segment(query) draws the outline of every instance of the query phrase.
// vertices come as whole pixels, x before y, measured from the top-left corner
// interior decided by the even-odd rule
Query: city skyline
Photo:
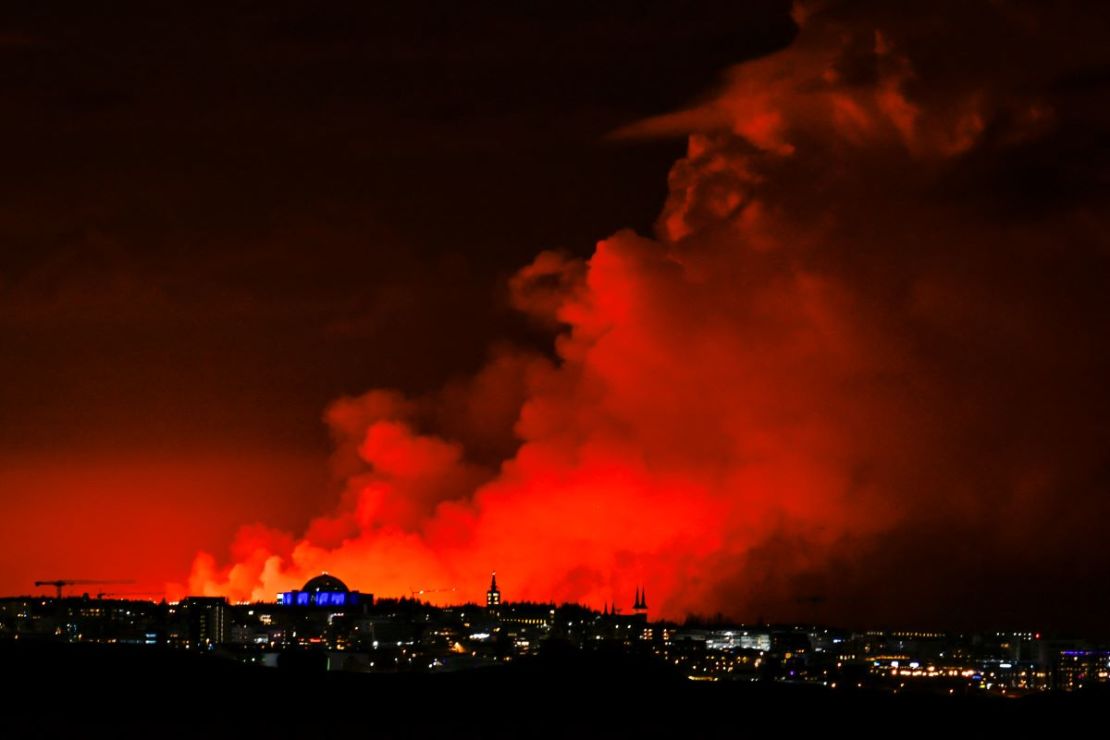
[[[484,602],[434,605],[413,597],[383,598],[351,588],[335,575],[322,573],[272,600],[232,604],[224,597],[190,596],[174,602],[83,595],[76,597],[0,597],[0,647],[20,642],[42,651],[48,646],[102,645],[113,651],[130,645],[149,652],[153,661],[165,648],[184,654],[212,655],[228,665],[264,666],[286,676],[300,673],[411,674],[463,673],[574,655],[641,660],[663,680],[807,686],[827,691],[863,691],[894,695],[905,692],[951,697],[979,696],[1009,698],[1110,688],[1110,636],[1051,635],[1032,630],[956,632],[921,629],[846,629],[816,624],[746,624],[717,617],[688,617],[683,623],[649,619],[645,591],[639,587],[628,613],[615,605],[596,610],[577,604],[505,600],[493,574]]]
[[[15,593],[0,595],[0,599],[43,603],[137,602],[175,606],[190,600],[217,600],[231,607],[263,606],[328,608],[333,607],[351,608],[364,604],[409,602],[417,606],[436,609],[482,608],[495,615],[501,606],[539,606],[579,609],[603,617],[632,617],[646,619],[649,614],[645,587],[634,585],[632,595],[617,596],[598,605],[574,601],[560,601],[551,598],[525,599],[504,598],[494,570],[484,588],[474,590],[470,597],[465,596],[466,590],[455,587],[423,589],[412,588],[400,593],[378,593],[349,587],[334,574],[324,571],[311,577],[302,587],[234,602],[225,596],[205,594],[182,594],[172,598],[161,592],[111,591],[106,588],[125,588],[128,580],[69,579],[35,581],[35,587],[43,593]],[[862,632],[873,630],[895,633],[966,634],[998,632],[1052,638],[1107,640],[1110,647],[1110,626],[1084,633],[1073,629],[1052,629],[1028,619],[1010,622],[976,623],[948,621],[930,624],[921,622],[883,623],[861,621],[853,624],[840,624],[820,618],[819,608],[825,597],[814,595],[804,599],[810,609],[806,619],[790,620],[765,619],[764,615],[746,616],[726,613],[719,610],[691,611],[676,618],[653,615],[652,622],[656,624],[777,628],[806,625]],[[327,598],[318,602],[317,591]],[[86,590],[95,585],[98,590]]]

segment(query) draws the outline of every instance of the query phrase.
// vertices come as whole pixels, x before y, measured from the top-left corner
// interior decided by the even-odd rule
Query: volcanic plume
[[[616,137],[689,136],[688,154],[674,165],[654,237],[623,231],[601,240],[588,260],[545,250],[509,281],[512,304],[553,333],[553,352],[500,345],[477,375],[414,398],[380,388],[332,403],[325,416],[336,443],[333,468],[342,484],[341,503],[298,534],[246,525],[231,546],[229,562],[199,553],[185,590],[240,599],[270,598],[325,569],[376,595],[407,595],[411,589],[457,587],[463,598],[476,598],[494,569],[508,598],[629,604],[641,584],[653,613],[677,618],[689,612],[878,623],[1051,620],[1069,612],[1110,608],[1073,587],[1110,573],[1110,553],[1098,543],[1108,501],[1107,285],[1106,152],[1087,154],[1107,123],[1093,115],[1097,86],[1084,72],[1099,61],[1079,51],[1103,45],[1068,41],[1103,32],[1075,11],[1045,20],[1024,4],[929,3],[922,12],[858,2],[799,12],[800,36],[788,50],[731,69],[718,93],[689,108],[630,126]]]

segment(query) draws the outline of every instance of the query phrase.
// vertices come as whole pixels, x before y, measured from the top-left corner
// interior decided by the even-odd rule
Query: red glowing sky
[[[219,156],[144,196],[126,148],[111,180],[120,191],[68,211],[49,258],[7,257],[5,337],[26,359],[14,370],[1,485],[5,517],[0,588],[22,593],[35,578],[130,578],[149,588],[266,599],[324,569],[383,596],[448,586],[475,600],[495,568],[507,597],[623,603],[643,584],[654,613],[676,618],[692,611],[879,624],[1096,625],[1110,605],[1089,586],[1110,571],[1099,528],[1106,510],[1108,261],[1104,154],[1100,30],[1081,3],[1047,12],[1021,4],[881,4],[752,5],[747,34],[721,35],[708,6],[679,26],[663,16],[622,31],[615,19],[589,16],[547,33],[516,17],[504,54],[478,55],[466,30],[420,48],[409,74],[426,74],[451,50],[463,56],[462,83],[410,99],[398,90],[320,96],[302,81],[356,58],[351,39],[382,20],[348,30],[300,16],[249,42],[304,75],[294,88],[319,149],[298,151],[313,178],[246,194],[244,212],[267,213],[265,230],[247,226],[228,200],[173,196],[236,167]],[[170,104],[95,74],[82,81],[104,96],[80,114],[104,138],[132,129],[157,141],[172,134],[202,153],[199,119],[174,132]],[[399,177],[371,187],[331,161],[335,136],[369,165],[389,148],[351,125],[379,107],[397,118]],[[244,78],[231,115],[212,125],[221,148],[254,126],[271,144],[288,140],[263,80]],[[571,59],[604,60],[610,71],[574,93],[548,65],[524,66],[528,38]],[[566,113],[546,149],[535,127],[551,107],[521,92],[520,81],[551,88]],[[35,28],[3,47],[40,74],[65,76],[35,60],[49,29]],[[220,111],[231,103],[190,86],[201,78],[185,62],[165,62],[187,94]],[[46,240],[33,221],[7,216],[8,239]],[[89,182],[64,161],[52,165],[83,194]],[[703,67],[674,61],[701,38]],[[639,189],[652,168],[662,207]],[[380,197],[397,207],[353,215]],[[561,164],[573,151],[592,178]],[[270,171],[243,159],[255,178]]]

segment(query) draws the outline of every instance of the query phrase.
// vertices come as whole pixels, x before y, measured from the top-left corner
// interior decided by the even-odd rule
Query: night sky
[[[533,3],[408,4],[330,3],[26,3],[13,3],[0,21],[0,556],[0,593],[28,593],[35,578],[130,578],[136,590],[268,599],[323,569],[382,596],[450,586],[477,600],[494,569],[507,597],[622,603],[643,583],[655,615],[726,612],[742,619],[817,619],[847,624],[1093,629],[1109,619],[1110,523],[1110,272],[1109,23],[1096,3],[959,2]]]

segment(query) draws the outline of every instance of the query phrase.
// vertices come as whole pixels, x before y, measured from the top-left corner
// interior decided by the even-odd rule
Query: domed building
[[[373,604],[373,594],[364,594],[357,591],[351,591],[343,581],[325,572],[308,580],[301,589],[277,594],[278,605],[305,607],[346,607]]]
[[[305,583],[301,590],[303,592],[315,593],[324,592],[329,592],[333,593],[338,592],[349,593],[350,589],[339,579],[325,572],[320,575],[312,578]]]

